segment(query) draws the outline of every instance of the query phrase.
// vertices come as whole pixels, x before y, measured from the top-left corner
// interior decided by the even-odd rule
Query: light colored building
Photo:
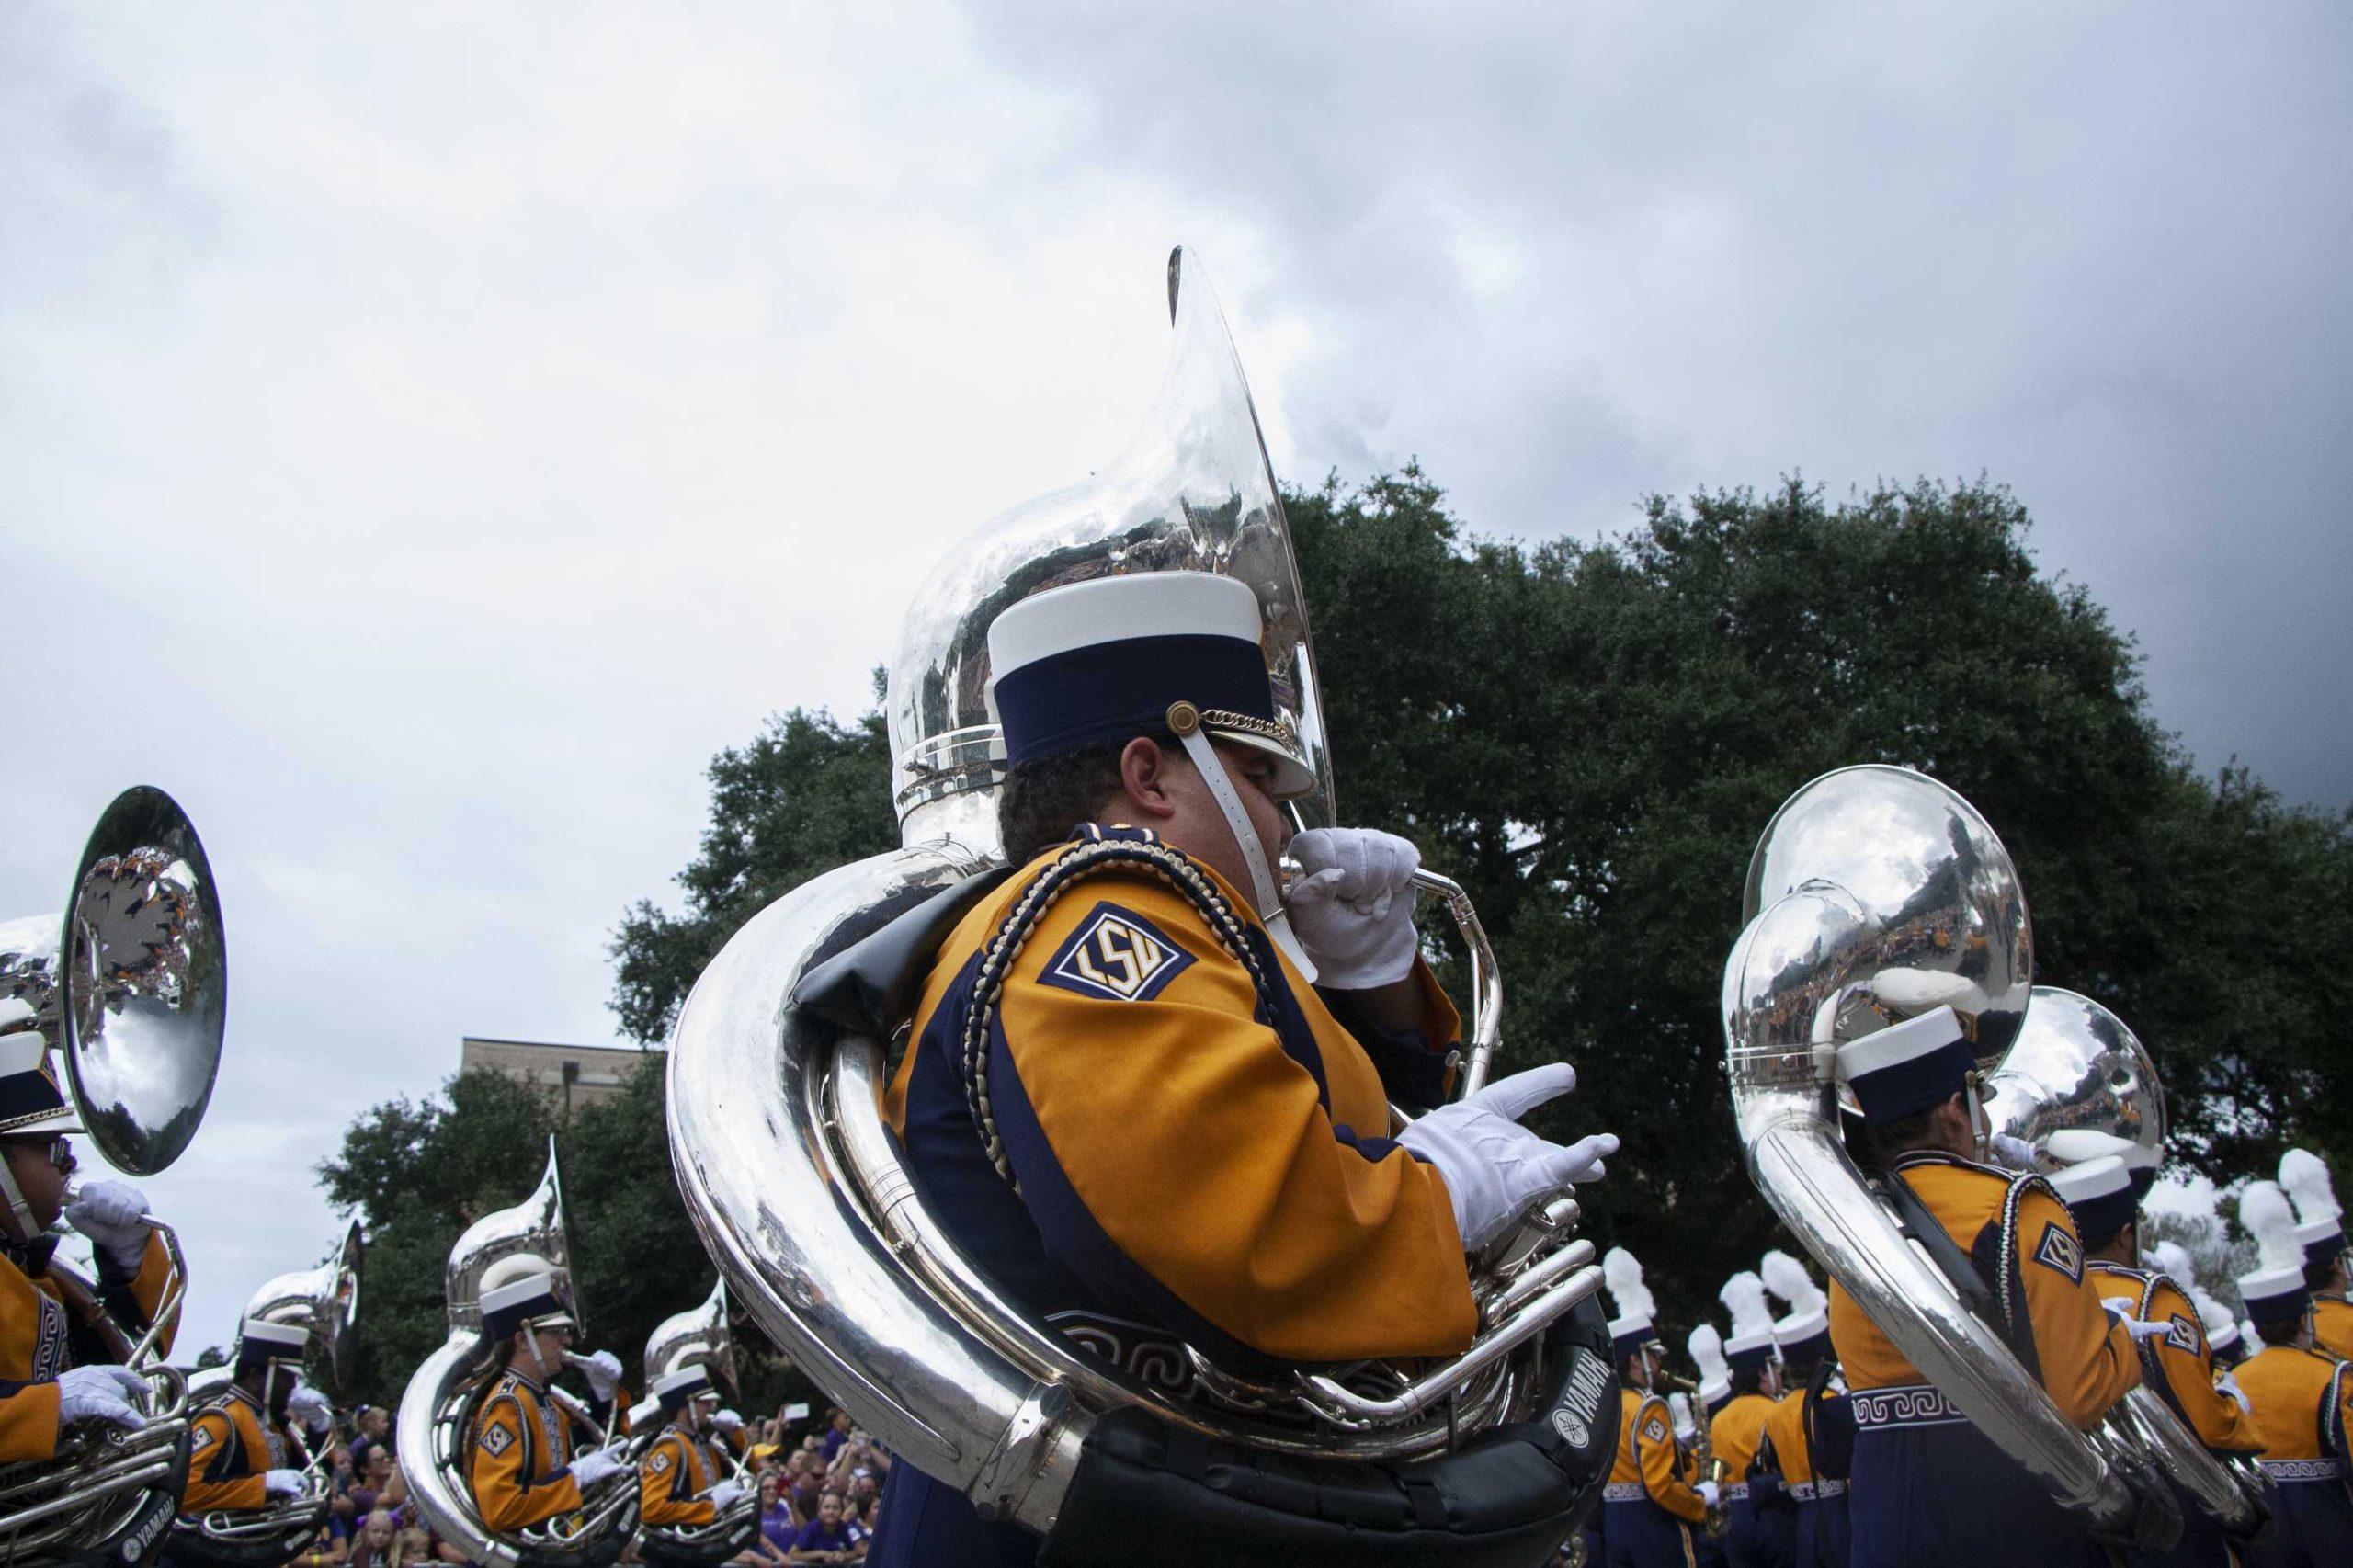
[[[648,1061],[649,1051],[634,1049],[464,1037],[461,1046],[460,1071],[489,1070],[549,1092],[563,1119],[568,1120],[573,1109],[612,1097],[620,1092],[629,1075]]]

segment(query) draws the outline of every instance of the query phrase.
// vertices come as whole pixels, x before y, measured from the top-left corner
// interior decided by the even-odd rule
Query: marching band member
[[[1710,1480],[1693,1485],[1684,1477],[1667,1401],[1655,1390],[1665,1357],[1654,1325],[1654,1301],[1638,1262],[1624,1248],[1614,1248],[1604,1256],[1605,1287],[1619,1313],[1608,1324],[1619,1369],[1621,1407],[1617,1454],[1604,1494],[1604,1537],[1608,1568],[1690,1568],[1699,1555],[1698,1527],[1719,1500],[1719,1488]]]
[[[1745,1270],[1726,1280],[1718,1296],[1729,1312],[1733,1334],[1722,1347],[1730,1379],[1730,1396],[1710,1426],[1713,1452],[1726,1466],[1725,1494],[1730,1512],[1723,1545],[1733,1568],[1789,1568],[1794,1523],[1777,1474],[1756,1471],[1766,1422],[1780,1392],[1779,1370],[1775,1356],[1771,1314],[1761,1278]]]
[[[1989,1298],[2008,1346],[2040,1381],[2066,1419],[2087,1430],[2140,1379],[2139,1357],[2128,1331],[2107,1312],[2085,1270],[2081,1243],[2063,1204],[2041,1179],[1983,1165],[1976,1156],[1988,1131],[1972,1093],[1973,1051],[1953,1009],[1944,1006],[1840,1047],[1836,1066],[1862,1111],[1862,1160],[1925,1215],[1919,1238],[1952,1278]],[[1850,1490],[1851,1560],[1859,1567],[2017,1562],[2101,1568],[2106,1554],[2030,1475],[1996,1449],[1911,1363],[1841,1287],[1833,1287],[1829,1325],[1858,1424]]]
[[[1083,581],[1023,598],[997,616],[987,637],[1008,774],[998,809],[1011,875],[978,898],[937,949],[885,1109],[914,1174],[951,1233],[1021,1301],[1097,1355],[1182,1369],[1181,1341],[1237,1369],[1460,1352],[1476,1328],[1465,1259],[1570,1183],[1597,1177],[1614,1138],[1556,1148],[1515,1124],[1574,1083],[1565,1064],[1520,1074],[1392,1131],[1388,1105],[1440,1106],[1460,1020],[1418,955],[1411,843],[1370,830],[1317,830],[1288,842],[1304,874],[1283,903],[1272,876],[1288,839],[1279,803],[1315,785],[1305,750],[1276,715],[1256,595],[1230,577],[1170,570]],[[895,1465],[873,1559],[888,1563],[1031,1560],[1037,1546],[1011,1526],[983,1526],[966,1498]]]
[[[2306,1283],[2313,1297],[2313,1334],[2315,1347],[2339,1359],[2353,1359],[2353,1305],[2347,1302],[2347,1238],[2328,1168],[2317,1156],[2301,1148],[2285,1152],[2279,1165],[2279,1185],[2292,1196],[2300,1222],[2293,1234],[2305,1252]]]
[[[144,1333],[162,1304],[172,1267],[164,1244],[144,1219],[148,1205],[138,1190],[117,1182],[90,1182],[69,1205],[65,1200],[66,1183],[76,1168],[70,1140],[72,1111],[50,1064],[42,1033],[20,1028],[0,1036],[0,1462],[52,1458],[61,1424],[96,1418],[131,1428],[142,1426],[145,1382],[111,1360],[87,1313],[102,1309],[133,1339]],[[51,1229],[62,1215],[91,1240],[98,1275],[98,1307],[63,1293],[49,1267],[60,1237]],[[158,1338],[167,1353],[176,1326],[169,1325]],[[27,1014],[21,1002],[0,1005]]]
[[[1802,1568],[1846,1568],[1849,1559],[1850,1523],[1847,1485],[1854,1439],[1853,1414],[1846,1395],[1830,1385],[1836,1373],[1824,1294],[1793,1256],[1775,1250],[1765,1255],[1759,1268],[1766,1287],[1790,1305],[1792,1311],[1772,1324],[1771,1335],[1782,1361],[1783,1390],[1765,1425],[1764,1441],[1795,1506],[1790,1561]]]
[[[608,1437],[623,1437],[630,1433],[631,1403],[623,1385],[623,1369],[618,1357],[609,1350],[599,1350],[589,1355],[567,1357],[569,1364],[582,1374],[589,1386],[591,1397],[587,1403],[588,1412]]]
[[[713,1442],[701,1406],[706,1402],[715,1405],[717,1393],[705,1369],[698,1365],[679,1369],[656,1381],[651,1392],[666,1424],[640,1462],[641,1519],[647,1526],[688,1527],[710,1524],[744,1494],[742,1484],[731,1477],[731,1465]]]
[[[2256,1181],[2240,1195],[2239,1221],[2257,1239],[2259,1268],[2236,1280],[2242,1299],[2265,1347],[2237,1367],[2234,1375],[2246,1400],[2253,1431],[2261,1445],[2263,1471],[2275,1484],[2277,1500],[2272,1538],[2252,1554],[2260,1568],[2306,1568],[2353,1563],[2353,1497],[2347,1490],[2353,1462],[2347,1441],[2348,1423],[2353,1423],[2353,1365],[2314,1348],[2312,1296],[2306,1282],[2305,1256],[2287,1199],[2275,1184]]]
[[[549,1392],[576,1326],[554,1267],[531,1255],[515,1255],[494,1263],[484,1273],[480,1299],[483,1332],[469,1383],[487,1388],[466,1434],[466,1477],[484,1527],[498,1533],[518,1530],[581,1507],[584,1492],[624,1468],[625,1461],[601,1448],[574,1455],[571,1417]]]
[[[248,1317],[242,1324],[236,1346],[233,1380],[226,1391],[205,1404],[191,1425],[187,1476],[182,1490],[180,1512],[185,1516],[262,1509],[274,1499],[300,1494],[307,1484],[303,1470],[290,1456],[283,1428],[290,1416],[324,1426],[325,1400],[313,1389],[298,1389],[309,1398],[297,1402],[298,1385],[310,1334],[302,1327]]]
[[[1702,1321],[1687,1337],[1687,1349],[1699,1376],[1698,1394],[1703,1416],[1712,1423],[1734,1394],[1731,1368],[1725,1357],[1723,1337],[1712,1324]]]
[[[2252,1427],[2237,1403],[2218,1388],[2198,1311],[2178,1284],[2164,1274],[2137,1268],[2139,1217],[2134,1186],[2124,1164],[2110,1155],[2069,1167],[2053,1176],[2052,1184],[2068,1206],[2086,1251],[2088,1276],[2111,1311],[2124,1319],[2138,1340],[2144,1380],[2208,1447],[2219,1455],[2256,1450]],[[2170,1553],[2132,1552],[2127,1561],[2135,1564],[2175,1564],[2225,1568],[2234,1562],[2232,1547],[2215,1519],[2178,1483],[2172,1482],[2184,1518],[2181,1539]]]

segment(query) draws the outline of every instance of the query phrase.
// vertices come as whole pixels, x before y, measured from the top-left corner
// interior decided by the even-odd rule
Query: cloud
[[[1643,492],[1809,475],[1832,486],[1984,472],[2014,483],[2040,517],[2045,562],[2075,573],[2144,637],[2159,710],[2211,762],[2236,751],[2304,799],[2346,798],[2348,741],[2305,716],[2347,707],[2346,352],[2349,347],[2344,23],[2316,4],[2248,16],[1728,7],[1164,8],[1122,15],[915,3],[790,17],[772,7],[187,7],[120,20],[61,4],[0,12],[0,528],[11,585],[0,915],[55,907],[81,835],[119,787],[165,784],[195,815],[222,880],[232,948],[232,1047],[210,1124],[153,1194],[196,1253],[191,1344],[221,1341],[264,1276],[316,1260],[336,1233],[307,1169],[366,1103],[435,1087],[467,1034],[608,1040],[609,928],[695,852],[708,756],[794,703],[861,711],[908,593],[944,542],[1118,452],[1154,387],[1165,338],[1159,262],[1181,238],[1214,265],[1283,472],[1359,476],[1419,452],[1478,528],[1537,536],[1624,527]]]

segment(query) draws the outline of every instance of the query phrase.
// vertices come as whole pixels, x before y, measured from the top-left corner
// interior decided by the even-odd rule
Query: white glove
[[[1675,1434],[1679,1442],[1688,1446],[1696,1436],[1697,1430],[1690,1398],[1680,1392],[1669,1395],[1668,1403]]]
[[[2010,1134],[1995,1132],[1988,1140],[1988,1151],[1993,1163],[2016,1172],[2029,1173],[2039,1170],[2039,1157],[2033,1143]]]
[[[2139,1320],[2120,1300],[2104,1299],[2101,1304],[2112,1318],[2124,1325],[2128,1333],[2136,1342],[2162,1337],[2170,1332],[2170,1323]]]
[[[1697,1488],[1706,1506],[1711,1508],[1717,1506],[1720,1501],[1721,1494],[1718,1483],[1711,1480],[1701,1480]]]
[[[95,1365],[66,1369],[59,1378],[59,1425],[87,1419],[101,1419],[133,1430],[144,1426],[147,1419],[139,1407],[149,1392],[146,1381],[119,1365]]]
[[[1289,851],[1303,871],[1284,900],[1293,931],[1319,971],[1317,984],[1337,990],[1370,989],[1403,980],[1411,972],[1419,944],[1415,926],[1413,874],[1419,865],[1419,852],[1409,840],[1376,829],[1310,829],[1292,839]]]
[[[265,1473],[265,1492],[267,1496],[293,1496],[301,1494],[305,1489],[306,1478],[302,1471],[291,1469],[269,1469]]]
[[[576,1484],[585,1492],[625,1468],[627,1462],[608,1449],[597,1449],[582,1453],[573,1460],[570,1469]]]
[[[1537,1107],[1572,1090],[1576,1081],[1574,1067],[1558,1062],[1509,1076],[1412,1122],[1396,1139],[1405,1149],[1437,1167],[1446,1185],[1465,1250],[1478,1252],[1509,1229],[1532,1205],[1577,1182],[1597,1179],[1605,1174],[1604,1159],[1620,1148],[1615,1135],[1595,1134],[1566,1147],[1552,1144],[1518,1126],[1517,1121]]]
[[[319,1391],[305,1384],[298,1383],[288,1397],[287,1409],[289,1415],[300,1420],[313,1435],[325,1433],[332,1424],[332,1408],[326,1397]]]
[[[142,1263],[151,1230],[144,1219],[149,1207],[143,1194],[124,1183],[97,1180],[83,1187],[63,1211],[65,1219],[126,1272],[135,1274]]]
[[[723,1513],[744,1494],[744,1486],[738,1482],[731,1480],[722,1482],[712,1487],[706,1494],[717,1512]]]
[[[716,1413],[712,1418],[713,1426],[720,1432],[732,1435],[742,1428],[744,1423],[740,1415],[731,1409],[722,1409]]]
[[[2252,1416],[2253,1413],[2250,1401],[2231,1372],[2225,1371],[2216,1378],[2214,1385],[2218,1391],[2231,1398],[2245,1415]]]
[[[598,1401],[610,1401],[621,1380],[622,1367],[617,1356],[608,1350],[601,1350],[580,1358],[579,1365]]]

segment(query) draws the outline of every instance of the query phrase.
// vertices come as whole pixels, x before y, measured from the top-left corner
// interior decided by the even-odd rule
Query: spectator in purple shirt
[[[846,1411],[838,1407],[830,1407],[828,1411],[828,1428],[823,1437],[819,1450],[821,1459],[829,1466],[843,1445],[848,1439],[852,1427],[851,1419]]]
[[[838,1564],[852,1561],[854,1545],[843,1521],[843,1499],[837,1492],[826,1491],[821,1496],[816,1517],[804,1525],[786,1560],[791,1564]]]

